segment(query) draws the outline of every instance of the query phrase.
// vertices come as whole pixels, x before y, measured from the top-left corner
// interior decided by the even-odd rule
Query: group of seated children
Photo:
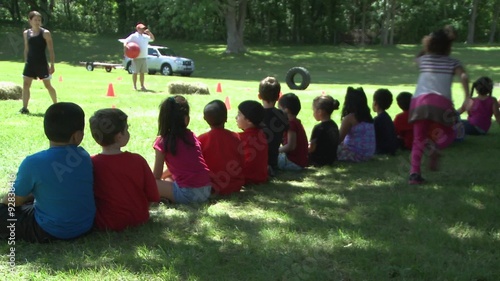
[[[379,89],[374,93],[372,108],[378,115],[372,118],[365,93],[362,88],[348,87],[342,109],[340,130],[330,116],[339,108],[339,102],[328,95],[317,96],[313,101],[313,115],[318,124],[314,126],[309,143],[302,123],[297,117],[301,109],[300,99],[291,92],[280,97],[280,83],[273,77],[267,77],[259,83],[259,98],[263,102],[248,100],[239,104],[236,120],[240,133],[232,132],[224,128],[227,118],[227,108],[221,100],[210,101],[204,108],[204,118],[211,130],[197,137],[188,127],[190,121],[188,100],[181,96],[170,96],[161,103],[158,118],[158,136],[154,142],[155,158],[153,172],[142,155],[120,151],[130,139],[126,114],[117,108],[97,110],[89,120],[92,137],[102,148],[102,152],[91,157],[80,145],[83,138],[84,113],[79,105],[65,102],[53,104],[47,110],[44,117],[44,131],[50,143],[50,148],[24,158],[12,187],[0,204],[0,238],[42,242],[71,239],[84,235],[93,229],[121,231],[125,228],[143,224],[149,219],[149,204],[163,199],[175,203],[187,204],[207,201],[211,193],[225,195],[240,191],[242,186],[267,182],[277,169],[297,171],[309,165],[316,166],[330,165],[337,161],[365,162],[376,154],[394,155],[398,147],[412,149],[413,126],[408,121],[412,95],[404,91],[397,96],[397,102],[403,112],[395,116],[394,124],[386,111],[392,104],[392,94],[386,89]],[[492,114],[500,124],[499,104],[491,95],[493,87],[491,79],[483,77],[473,83],[472,94],[475,90],[480,94],[467,105],[460,108],[459,113],[467,111],[470,116],[463,122],[466,134],[485,135],[491,124]]]

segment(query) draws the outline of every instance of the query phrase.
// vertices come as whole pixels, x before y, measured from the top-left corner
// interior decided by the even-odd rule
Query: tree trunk
[[[245,53],[246,49],[243,42],[247,5],[248,0],[228,0],[224,15],[226,24],[227,32],[227,45],[225,53],[232,54]]]
[[[126,0],[116,0],[117,6],[117,14],[118,24],[117,22],[118,29],[118,33],[122,34],[130,31],[128,24],[127,7]]]
[[[388,0],[384,0],[383,5],[383,16],[381,34],[381,44],[385,46],[386,45],[388,44],[389,26],[390,13],[388,7]]]
[[[494,8],[490,30],[490,34],[489,41],[490,44],[494,43],[495,39],[496,28],[498,23],[498,19],[500,14],[500,1],[496,1]]]
[[[363,0],[362,3],[362,26],[361,45],[364,46],[366,41],[366,9],[367,3],[366,5],[366,0]]]
[[[469,44],[473,44],[474,42],[475,24],[477,16],[477,8],[479,1],[480,0],[473,0],[473,5],[471,15],[468,26],[468,30],[467,43]]]

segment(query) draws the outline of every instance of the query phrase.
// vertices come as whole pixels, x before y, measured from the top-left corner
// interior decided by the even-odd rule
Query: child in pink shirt
[[[189,114],[189,106],[187,100],[181,96],[168,97],[161,105],[158,122],[159,126],[159,135],[154,144],[154,148],[156,152],[155,163],[153,171],[157,184],[160,196],[176,203],[188,204],[189,203],[199,203],[207,201],[211,191],[211,182],[209,174],[209,170],[204,159],[199,141],[194,134],[187,127],[190,121]],[[163,172],[164,162],[168,170]]]
[[[481,77],[473,83],[471,91],[471,97],[474,92],[474,88],[478,92],[478,97],[472,99],[468,105],[461,107],[458,111],[460,114],[467,110],[468,116],[467,120],[463,120],[462,122],[465,128],[465,133],[468,135],[485,135],[488,131],[491,125],[491,118],[493,114],[500,125],[500,114],[498,101],[492,96],[493,82],[489,77]]]

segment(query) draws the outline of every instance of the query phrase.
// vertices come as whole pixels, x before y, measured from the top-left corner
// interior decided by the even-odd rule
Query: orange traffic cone
[[[230,101],[228,96],[226,96],[225,101],[225,105],[228,111],[229,110],[231,109]]]
[[[63,79],[61,75],[59,78],[59,82],[63,82]]]
[[[109,83],[108,87],[107,96],[109,97],[113,97],[115,96],[113,87],[112,83]]]
[[[222,93],[221,83],[219,82],[217,85],[216,93],[217,92],[218,93]]]

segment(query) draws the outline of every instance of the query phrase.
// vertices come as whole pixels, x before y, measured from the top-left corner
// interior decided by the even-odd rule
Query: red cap
[[[137,23],[136,30],[141,29],[145,29],[146,27],[144,24],[140,23],[138,25]]]

